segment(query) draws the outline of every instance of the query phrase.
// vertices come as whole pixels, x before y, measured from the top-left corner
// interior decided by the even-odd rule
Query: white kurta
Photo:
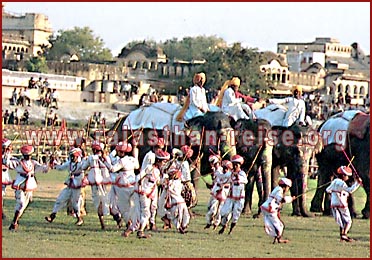
[[[234,90],[230,87],[225,90],[224,95],[222,101],[222,111],[230,116],[236,121],[239,119],[249,119],[249,116],[252,115],[252,111],[248,105],[244,103],[243,103],[241,99],[236,97]]]
[[[248,182],[246,174],[243,170],[238,172],[232,172],[230,180],[231,184],[230,193],[229,197],[226,200],[222,208],[221,209],[222,225],[226,225],[229,221],[232,217],[232,223],[237,223],[242,211],[244,205],[245,199],[245,186]]]
[[[60,193],[57,198],[53,208],[53,213],[56,213],[64,207],[67,206],[68,201],[72,200],[71,201],[72,206],[77,217],[81,216],[80,215],[80,210],[83,199],[81,195],[81,188],[85,186],[83,182],[84,172],[82,169],[82,165],[81,161],[76,162],[72,162],[69,160],[64,163],[65,164],[55,166],[55,169],[61,171],[68,170],[69,174],[65,182],[66,186]]]
[[[184,119],[185,121],[198,116],[202,116],[205,114],[198,108],[203,108],[204,111],[208,111],[209,109],[206,97],[206,93],[204,88],[196,85],[194,85],[190,90],[190,103],[188,109],[184,115]]]
[[[341,179],[337,178],[332,181],[332,183],[326,189],[326,193],[331,193],[331,207],[332,213],[336,221],[341,228],[343,228],[347,225],[352,223],[352,219],[348,207],[348,203],[347,201],[350,194],[354,192],[359,188],[360,184],[356,182],[350,187],[346,186],[348,185]]]
[[[38,162],[32,159],[28,160],[20,159],[15,168],[17,174],[15,179],[11,187],[16,190],[15,192],[16,202],[15,211],[19,211],[21,216],[31,200],[32,200],[33,190],[37,189],[37,183],[35,178],[35,174],[40,172],[47,173],[48,169],[47,165],[42,165]]]
[[[275,237],[282,235],[284,228],[284,223],[280,220],[279,216],[279,212],[282,202],[288,203],[292,202],[292,197],[288,196],[284,196],[283,192],[283,188],[277,185],[271,193],[266,201],[261,205],[261,209],[263,213],[264,217],[265,231],[268,235]]]
[[[221,223],[221,216],[220,211],[230,191],[231,184],[230,181],[231,176],[231,172],[229,171],[225,173],[221,173],[219,170],[214,173],[215,178],[214,179],[214,184],[212,188],[211,193],[210,199],[208,205],[208,211],[206,217],[207,224],[213,224],[217,226]]]
[[[293,97],[287,97],[289,98],[277,99],[269,99],[269,102],[273,104],[286,105],[288,109],[283,120],[282,126],[285,127],[289,127],[291,126],[296,122],[305,124],[305,114],[306,108],[304,100],[295,98]]]
[[[127,155],[122,158],[118,159],[116,163],[112,165],[110,164],[109,160],[106,159],[105,165],[107,166],[110,172],[117,172],[118,174],[116,178],[115,183],[112,184],[114,189],[115,189],[118,201],[118,205],[117,206],[123,218],[127,222],[132,218],[133,210],[133,200],[134,186],[136,182],[134,170],[139,168],[139,164],[138,159],[132,156]]]

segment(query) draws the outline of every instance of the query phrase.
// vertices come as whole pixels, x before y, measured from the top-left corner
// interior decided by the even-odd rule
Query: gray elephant
[[[259,206],[266,200],[273,188],[278,185],[279,175],[279,169],[287,168],[286,176],[294,182],[290,190],[292,195],[299,197],[292,202],[293,209],[293,215],[310,216],[306,208],[306,193],[309,161],[314,150],[319,150],[321,146],[321,142],[315,141],[309,142],[309,137],[311,140],[318,138],[313,136],[317,130],[310,127],[303,127],[296,124],[289,128],[277,127],[272,127],[268,121],[263,119],[253,121],[251,120],[239,120],[233,128],[238,131],[237,140],[237,153],[245,157],[244,170],[247,172],[249,181],[246,190],[245,212],[250,212],[252,204],[253,182],[256,181],[259,198],[258,204]],[[242,139],[248,139],[246,132],[250,132],[254,138],[254,142],[247,143]],[[260,208],[257,216],[260,214]]]
[[[114,137],[108,142],[115,144],[120,141],[124,140],[128,137],[136,136],[140,138],[139,153],[139,161],[141,162],[148,151],[152,149],[151,144],[154,145],[154,141],[159,137],[164,138],[168,151],[175,147],[179,147],[185,144],[190,146],[193,150],[193,155],[190,159],[190,163],[197,162],[195,169],[192,173],[193,181],[196,188],[197,183],[201,177],[210,173],[211,169],[208,160],[208,156],[211,151],[224,155],[229,158],[236,153],[235,146],[235,141],[230,139],[234,137],[233,130],[230,124],[230,118],[222,112],[208,112],[203,116],[194,118],[188,121],[189,128],[184,130],[182,136],[172,131],[164,131],[164,126],[158,122],[164,119],[158,114],[150,110],[153,107],[144,107],[142,112],[145,116],[142,113],[141,118],[151,118],[153,127],[146,127],[146,122],[138,122],[138,124],[133,120],[132,125],[128,119],[131,114],[118,120],[105,136],[110,137]],[[166,111],[162,104],[158,103],[156,109],[161,109],[162,112]],[[145,128],[138,126],[143,123]],[[147,116],[146,113],[151,113],[151,116]],[[199,144],[202,137],[201,147]],[[172,129],[171,126],[165,129]],[[164,106],[169,106],[169,104],[165,104]],[[133,112],[138,113],[138,110]]]
[[[369,173],[370,167],[370,119],[369,115],[358,111],[347,111],[333,116],[319,127],[320,134],[324,133],[327,129],[327,125],[335,125],[335,131],[331,131],[332,127],[328,129],[332,135],[328,135],[332,138],[334,134],[345,132],[343,136],[346,140],[330,138],[325,144],[324,149],[315,155],[319,166],[318,171],[318,179],[316,192],[311,202],[310,210],[314,212],[323,212],[324,215],[330,215],[330,200],[329,195],[324,192],[327,187],[338,167],[345,165],[349,165],[356,170],[356,174],[360,176],[363,182],[363,187],[367,196],[365,205],[362,211],[363,218],[369,218],[370,214],[370,177]],[[352,216],[356,216],[356,212],[352,203],[349,203]],[[342,140],[339,142],[336,140]]]

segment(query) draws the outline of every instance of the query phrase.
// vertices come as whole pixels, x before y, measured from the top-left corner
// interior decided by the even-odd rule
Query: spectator
[[[11,124],[9,125],[14,124],[14,115],[15,115],[14,111],[12,111],[9,116],[8,120],[8,124]]]
[[[143,93],[140,98],[139,103],[138,107],[139,106],[140,107],[145,105],[149,103],[149,99],[148,94],[144,93]]]
[[[35,86],[36,88],[41,89],[43,86],[42,77],[39,77],[38,81],[36,81]]]
[[[29,123],[29,112],[26,108],[25,110],[22,117],[21,116],[20,122],[24,124],[24,125],[28,125]]]
[[[13,124],[16,125],[17,125],[21,122],[19,121],[21,116],[19,110],[16,108],[15,107],[14,114],[14,120]]]
[[[157,103],[158,101],[158,92],[159,91],[155,90],[150,94],[149,98],[149,102],[152,103]]]
[[[25,101],[27,101],[29,107],[30,105],[31,107],[31,102],[30,93],[28,89],[26,88],[24,88],[23,95],[23,103],[25,106]]]
[[[338,103],[339,107],[344,105],[344,97],[342,93],[339,93],[337,100],[337,105]]]
[[[113,86],[113,93],[116,94],[118,93],[118,81],[114,81]]]
[[[346,92],[345,99],[345,104],[349,105],[350,107],[351,101],[351,97],[348,92]]]
[[[17,105],[17,99],[18,97],[17,90],[15,87],[12,93],[12,104],[10,105]]]
[[[36,84],[34,79],[32,78],[34,77],[31,77],[28,83],[28,88],[30,89],[35,88],[35,84]]]
[[[100,119],[97,113],[98,112],[94,112],[93,116],[91,118],[91,123],[93,126],[93,128],[97,128],[97,126],[100,121]]]
[[[8,124],[9,119],[10,115],[8,110],[6,108],[5,113],[4,111],[2,116],[3,118],[3,122],[4,126],[6,124]]]
[[[49,114],[47,116],[47,126],[52,126],[53,124],[54,117],[54,113],[53,110],[50,110]]]
[[[53,89],[53,92],[51,94],[51,104],[55,103],[55,106],[52,105],[52,107],[55,107],[53,108],[58,109],[58,103],[59,95],[56,89]]]
[[[121,91],[125,96],[126,101],[129,101],[127,100],[131,99],[131,86],[127,80],[125,80],[124,83],[121,88]]]
[[[24,106],[24,95],[22,89],[20,89],[18,93],[17,105]]]
[[[50,87],[49,86],[48,78],[45,78],[42,85],[43,89]]]
[[[51,103],[51,90],[52,89],[48,88],[44,98],[43,106],[48,107],[49,107],[49,106]]]

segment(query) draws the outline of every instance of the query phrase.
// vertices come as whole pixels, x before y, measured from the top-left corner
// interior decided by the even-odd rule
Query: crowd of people
[[[10,99],[10,105],[23,107],[27,105],[28,106],[32,106],[32,101],[29,90],[32,89],[38,89],[38,99],[36,100],[39,105],[45,107],[50,107],[58,110],[58,105],[59,95],[57,89],[51,89],[49,86],[48,77],[43,80],[41,76],[37,81],[32,77],[28,81],[28,86],[23,88],[19,88],[19,89],[15,87],[12,93],[12,97]]]
[[[151,237],[147,230],[157,231],[156,216],[160,217],[165,230],[174,228],[181,234],[187,233],[192,217],[191,209],[197,204],[197,195],[191,179],[191,171],[199,165],[200,156],[192,160],[193,151],[190,146],[184,145],[179,148],[174,148],[170,151],[166,149],[163,138],[158,137],[156,144],[139,162],[139,148],[136,140],[118,142],[111,152],[102,142],[93,141],[90,148],[92,152],[88,155],[85,140],[78,138],[70,149],[68,159],[60,164],[55,161],[41,164],[31,158],[34,151],[33,145],[26,145],[21,148],[22,159],[12,157],[11,141],[4,138],[2,143],[3,187],[3,198],[8,184],[15,190],[16,200],[15,214],[9,229],[18,230],[19,220],[26,209],[33,192],[36,188],[35,173],[40,172],[47,173],[51,168],[69,173],[65,183],[66,187],[61,191],[57,198],[50,215],[44,217],[47,222],[52,223],[61,209],[71,203],[77,227],[84,224],[82,208],[85,203],[84,187],[91,186],[92,200],[102,229],[105,229],[105,216],[111,215],[119,228],[125,227],[121,235],[126,238],[136,231],[138,238],[145,239]],[[212,184],[206,185],[211,191],[207,208],[205,229],[220,227],[219,234],[223,234],[227,230],[230,220],[229,235],[233,232],[241,215],[245,199],[245,186],[248,182],[246,173],[240,168],[244,162],[242,155],[234,155],[228,160],[222,160],[219,154],[211,153],[208,158],[211,167]],[[267,200],[260,207],[264,217],[265,232],[274,238],[273,243],[285,243],[289,241],[283,238],[284,225],[279,216],[283,204],[291,202],[296,198],[286,195],[293,182],[285,177],[279,180],[279,185],[273,189]],[[326,190],[332,194],[333,215],[340,226],[340,240],[349,242],[353,240],[347,236],[352,224],[346,201],[347,196],[358,188],[361,181],[358,177],[352,186],[348,187],[345,182],[352,172],[347,167],[341,166],[337,172],[337,177]],[[243,95],[239,90],[241,80],[237,77],[233,77],[225,82],[214,102],[216,106],[235,120],[255,118],[254,111],[251,106],[258,99]],[[207,100],[204,85],[206,81],[206,73],[196,73],[193,78],[193,85],[190,89],[178,119],[187,122],[212,110]],[[287,104],[288,110],[283,121],[283,127],[288,127],[295,123],[306,126],[306,104],[300,87],[296,86],[292,89],[292,96],[281,99],[268,99],[270,104]],[[96,124],[100,120],[100,113],[95,113],[90,121]],[[17,173],[14,181],[10,178],[9,169],[14,169]]]
[[[33,192],[37,187],[35,173],[48,173],[50,169],[68,172],[64,183],[66,187],[58,195],[50,215],[44,217],[47,222],[52,223],[61,209],[71,203],[73,215],[76,219],[75,225],[80,226],[84,224],[82,209],[85,205],[85,186],[91,186],[92,200],[100,223],[101,229],[105,229],[105,216],[112,216],[119,229],[125,227],[122,236],[127,237],[136,231],[138,238],[145,239],[151,236],[146,230],[157,231],[156,216],[160,217],[164,230],[175,228],[181,235],[187,233],[192,217],[191,208],[197,204],[197,195],[191,179],[191,172],[199,159],[191,160],[194,151],[186,144],[180,148],[173,148],[171,153],[166,152],[163,138],[158,138],[157,142],[140,163],[138,157],[139,151],[135,140],[131,142],[119,141],[111,152],[107,151],[105,145],[95,140],[91,145],[92,154],[87,154],[84,138],[78,138],[70,150],[66,161],[46,161],[42,164],[31,158],[35,147],[25,144],[21,149],[22,158],[17,158],[12,155],[12,142],[4,137],[2,141],[2,200],[6,194],[6,186],[11,186],[15,191],[16,204],[14,214],[9,230],[16,231],[19,227],[19,221],[32,198]],[[227,230],[229,222],[231,222],[228,234],[232,234],[241,215],[245,198],[245,186],[248,182],[246,173],[241,169],[244,159],[239,155],[234,155],[228,160],[222,160],[218,154],[210,154],[209,161],[212,170],[211,174],[212,184],[207,184],[211,194],[206,210],[206,223],[204,230],[213,226],[214,231],[220,226],[218,234],[222,234]],[[352,222],[346,198],[360,186],[361,179],[357,178],[351,187],[345,183],[352,174],[351,168],[342,165],[337,171],[336,177],[326,190],[331,194],[331,204],[334,217],[340,228],[340,240],[349,242],[354,241],[348,235]],[[291,203],[296,198],[286,195],[292,185],[292,180],[283,177],[262,205],[263,219],[266,233],[274,238],[273,243],[285,243],[289,241],[283,238],[284,224],[280,218],[280,211],[284,203]],[[9,173],[12,168],[17,174],[13,181]],[[2,219],[6,218],[3,212]]]

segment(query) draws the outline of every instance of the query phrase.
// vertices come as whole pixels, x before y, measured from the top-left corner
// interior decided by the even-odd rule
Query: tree
[[[80,59],[82,61],[98,62],[109,61],[113,59],[111,51],[107,48],[104,48],[104,43],[102,39],[98,37],[94,36],[93,31],[88,27],[81,28],[75,27],[71,30],[59,30],[57,36],[52,36],[49,40],[52,46],[51,48],[46,51],[46,56],[47,60],[60,60],[63,56],[76,54]]]
[[[216,48],[219,46],[225,46],[226,44],[224,40],[215,36],[199,36],[195,37],[185,37],[181,40],[176,39],[178,38],[173,38],[164,42],[159,44],[159,47],[163,49],[164,52],[170,60],[177,59],[188,61],[195,60],[203,60],[205,55],[212,52]]]
[[[48,72],[48,68],[45,57],[33,57],[26,61],[25,66],[28,72],[34,72],[47,73]]]
[[[241,80],[241,85],[240,90],[244,93],[252,95],[258,90],[262,93],[267,93],[268,89],[264,76],[260,71],[259,66],[267,63],[272,56],[271,53],[260,52],[255,48],[245,48],[241,46],[241,43],[235,43],[230,47],[217,48],[206,57],[207,62],[200,68],[207,73],[207,86],[213,89],[217,89],[223,85],[226,80],[230,79],[234,76],[238,76]]]

